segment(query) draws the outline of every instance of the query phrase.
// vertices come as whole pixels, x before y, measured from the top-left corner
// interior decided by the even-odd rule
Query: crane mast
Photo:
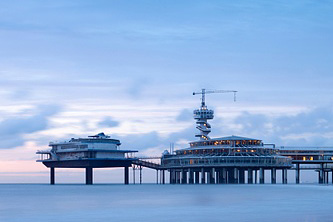
[[[237,91],[233,90],[210,90],[202,89],[201,92],[193,92],[193,95],[201,94],[201,105],[200,109],[198,109],[194,110],[194,118],[196,121],[197,126],[196,127],[200,132],[201,133],[195,135],[195,136],[200,138],[200,140],[208,140],[211,138],[207,135],[211,132],[211,127],[207,120],[209,120],[214,118],[214,111],[212,110],[208,110],[206,105],[205,102],[205,96],[206,94],[217,93],[233,93],[234,95],[234,101],[236,101],[236,95]]]

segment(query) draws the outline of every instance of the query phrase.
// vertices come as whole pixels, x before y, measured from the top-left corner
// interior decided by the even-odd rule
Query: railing
[[[292,163],[290,158],[282,157],[231,157],[225,156],[227,157],[219,157],[221,158],[214,157],[196,158],[194,157],[189,159],[173,158],[167,158],[162,161],[162,167],[182,167],[186,166],[190,167],[201,166],[225,166],[254,167],[292,167]]]
[[[146,161],[140,160],[135,160],[131,162],[133,163],[133,164],[149,168],[156,169],[160,169],[161,167],[161,165],[156,163]]]

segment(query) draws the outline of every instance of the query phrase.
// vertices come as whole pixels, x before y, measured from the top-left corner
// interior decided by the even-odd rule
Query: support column
[[[234,184],[236,183],[235,178],[235,174],[237,171],[237,169],[235,168],[230,168],[232,169],[228,169],[228,184]]]
[[[142,167],[141,165],[139,169],[140,173],[140,184],[142,184]]]
[[[222,172],[221,168],[218,168],[216,172],[216,183],[218,184],[222,184]]]
[[[283,184],[287,184],[287,169],[282,169],[282,176]]]
[[[253,184],[253,170],[252,169],[248,169],[248,184]]]
[[[276,168],[272,168],[271,171],[271,182],[272,184],[276,184]]]
[[[203,167],[201,170],[201,184],[205,184],[205,172]]]
[[[165,184],[165,170],[160,171],[162,172],[162,184]]]
[[[87,167],[86,170],[86,184],[89,185],[93,184],[93,168],[91,167]]]
[[[264,169],[262,168],[260,168],[259,172],[259,176],[260,184],[264,184],[265,180],[264,175]]]
[[[135,184],[135,165],[132,166],[133,172],[133,184]]]
[[[258,172],[256,168],[255,171],[255,184],[257,184],[258,178],[257,179],[258,175],[257,177]]]
[[[181,178],[182,176],[181,183],[183,184],[187,184],[187,173],[185,169],[182,169],[181,172],[182,173]]]
[[[195,173],[195,184],[199,184],[200,180],[200,172],[198,171],[196,172]]]
[[[159,179],[158,174],[158,170],[156,170],[156,184],[158,184],[158,177]]]
[[[239,184],[245,184],[245,170],[244,169],[240,169],[239,172]]]
[[[215,184],[215,180],[216,182],[215,177],[215,168],[212,168],[210,172],[210,184]]]
[[[170,175],[169,182],[170,184],[174,184],[175,182],[175,173],[173,169],[170,169]]]
[[[181,172],[180,171],[176,171],[176,183],[179,184],[181,183]]]
[[[234,168],[233,171],[234,173],[233,174],[234,184],[238,184],[239,182],[238,180],[239,176],[238,178],[238,173],[239,173],[237,168]]]
[[[129,184],[129,167],[127,166],[128,167],[124,167],[124,184]]]
[[[296,164],[296,173],[295,171],[296,177],[296,184],[299,184],[300,182],[300,164],[298,164],[300,163]]]
[[[227,172],[226,168],[223,168],[222,171],[222,183],[225,184],[227,183]]]
[[[194,184],[194,173],[192,169],[190,168],[188,169],[189,175],[189,184]]]
[[[321,164],[321,169],[319,171],[319,184],[323,184],[324,178],[323,172],[324,174],[323,164]]]
[[[53,185],[55,184],[55,169],[56,168],[52,167],[50,169],[50,184]]]

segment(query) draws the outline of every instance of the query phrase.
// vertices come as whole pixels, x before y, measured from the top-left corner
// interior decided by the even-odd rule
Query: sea
[[[125,221],[142,222],[164,221],[169,222],[215,222],[219,221],[234,222],[256,222],[260,221],[269,222],[273,221],[292,222],[300,221],[305,222],[315,221],[320,222],[333,221],[333,185],[298,185],[294,184],[282,185],[263,184],[223,185],[178,185],[144,184],[140,185],[106,184],[85,185],[73,184],[60,184],[56,185],[40,184],[0,184],[0,222],[69,222],[121,222]]]

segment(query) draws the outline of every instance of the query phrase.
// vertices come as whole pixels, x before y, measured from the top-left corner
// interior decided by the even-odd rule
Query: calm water
[[[82,185],[13,185],[1,184],[0,189],[0,222],[44,221],[49,222],[55,221],[59,222],[68,221],[82,222],[89,221],[143,221],[147,222],[154,221],[205,221],[281,221],[285,222],[290,221],[333,221],[333,185],[327,185],[207,185],[94,185],[90,186]]]

